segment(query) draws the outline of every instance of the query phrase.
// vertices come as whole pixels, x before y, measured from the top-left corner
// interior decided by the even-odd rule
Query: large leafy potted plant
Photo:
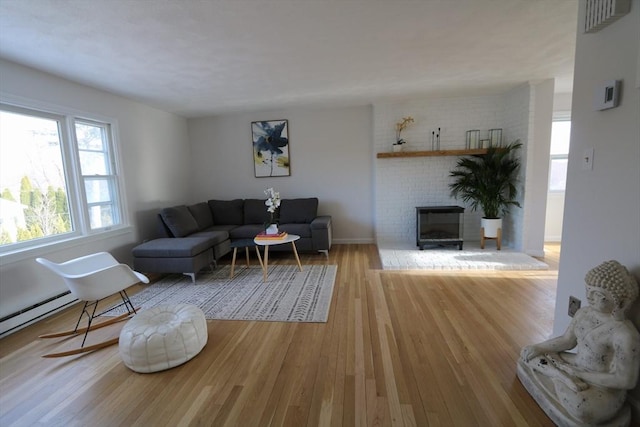
[[[484,237],[491,238],[497,238],[502,226],[502,217],[507,214],[512,206],[521,207],[516,199],[518,192],[516,185],[520,166],[520,159],[514,154],[523,146],[518,140],[503,147],[489,147],[486,153],[458,158],[457,168],[449,173],[454,180],[449,186],[453,197],[462,199],[475,212],[479,207],[483,212],[482,226],[484,230]]]

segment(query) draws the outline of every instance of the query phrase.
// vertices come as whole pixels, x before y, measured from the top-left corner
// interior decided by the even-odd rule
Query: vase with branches
[[[402,144],[404,144],[407,142],[401,137],[401,133],[409,124],[414,122],[413,117],[410,116],[403,118],[400,122],[396,123],[396,141],[393,145],[394,150],[397,150],[401,148]]]

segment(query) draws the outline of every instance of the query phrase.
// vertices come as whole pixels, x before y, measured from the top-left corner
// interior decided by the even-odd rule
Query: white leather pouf
[[[198,354],[206,345],[208,336],[206,319],[201,309],[196,306],[187,304],[163,305],[141,311],[125,324],[120,334],[119,341],[119,353],[125,365],[135,372],[148,373],[169,369],[187,362]]]

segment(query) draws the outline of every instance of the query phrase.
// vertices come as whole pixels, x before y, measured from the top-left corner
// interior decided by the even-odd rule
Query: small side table
[[[258,246],[255,244],[253,239],[241,239],[239,240],[232,241],[230,245],[233,249],[233,253],[230,274],[230,279],[232,279],[234,275],[235,264],[237,252],[238,248],[245,248],[246,260],[247,267],[250,265],[249,258],[249,247],[251,246],[255,247],[256,253],[261,267],[264,271],[264,267]]]
[[[267,281],[268,271],[268,260],[269,246],[283,244],[291,243],[294,254],[300,271],[303,271],[302,267],[297,251],[295,243],[296,240],[300,239],[301,236],[290,234],[282,239],[261,239],[257,237],[252,241],[256,244],[260,246],[264,246],[264,261],[262,265],[263,267],[263,281]]]

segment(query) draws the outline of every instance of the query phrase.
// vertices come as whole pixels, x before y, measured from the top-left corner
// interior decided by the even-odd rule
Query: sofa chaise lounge
[[[158,215],[159,223],[159,237],[143,243],[133,248],[134,270],[150,273],[183,273],[189,275],[195,282],[195,274],[206,266],[214,267],[218,259],[230,252],[232,241],[251,239],[264,230],[271,219],[270,214],[266,211],[265,200],[255,199],[237,199],[233,200],[211,200],[190,205],[180,205],[162,209]],[[282,199],[281,204],[276,214],[279,230],[301,236],[296,243],[297,250],[301,252],[323,252],[327,257],[332,243],[332,233],[331,216],[325,215],[317,216],[318,198],[302,198],[300,199]],[[291,245],[276,245],[271,250],[291,250]]]

